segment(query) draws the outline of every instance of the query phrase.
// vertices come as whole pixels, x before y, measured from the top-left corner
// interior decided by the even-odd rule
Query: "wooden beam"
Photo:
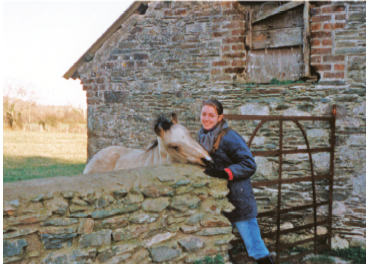
[[[275,29],[263,31],[254,31],[252,35],[252,48],[255,49],[278,48],[282,47],[303,46],[303,27],[294,27],[292,28],[287,28]]]
[[[95,53],[102,45],[131,15],[133,15],[140,6],[142,2],[140,1],[135,1],[107,30],[101,36],[77,61],[63,76],[63,78],[68,79],[71,77],[75,80],[78,76],[75,75],[75,74],[80,66],[84,63],[92,59]]]
[[[296,7],[300,5],[304,4],[304,1],[292,1],[277,8],[266,12],[258,15],[254,17],[254,19],[252,23],[256,23],[257,22],[265,19],[269,17],[273,16],[282,12]]]
[[[304,6],[303,17],[304,21],[303,36],[303,47],[304,67],[304,74],[307,78],[311,76],[310,65],[310,52],[311,54],[310,41],[311,32],[310,23],[310,5],[308,0],[306,0]]]

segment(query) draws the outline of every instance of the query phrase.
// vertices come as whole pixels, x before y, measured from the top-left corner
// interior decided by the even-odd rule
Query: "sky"
[[[71,79],[67,80],[62,77],[68,70],[134,1],[56,1],[15,1],[3,1],[3,36],[2,40],[3,54],[3,69],[2,74],[3,84],[13,83],[22,84],[35,91],[37,98],[37,103],[47,105],[71,105],[78,107],[86,108],[86,94],[83,90],[79,79]]]

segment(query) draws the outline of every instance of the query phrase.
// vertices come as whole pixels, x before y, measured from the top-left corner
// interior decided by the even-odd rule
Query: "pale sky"
[[[72,104],[73,106],[86,108],[86,94],[82,89],[79,79],[75,80],[71,79],[65,80],[62,76],[114,22],[134,1],[3,1],[3,75],[3,83],[14,80],[19,81],[23,84],[32,84],[38,96],[38,104],[63,105]]]

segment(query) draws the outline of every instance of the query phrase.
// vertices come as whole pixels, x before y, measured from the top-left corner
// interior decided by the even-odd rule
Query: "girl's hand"
[[[225,170],[221,169],[211,168],[205,168],[203,172],[208,175],[214,177],[222,178],[225,179],[229,179],[229,175],[228,174]]]

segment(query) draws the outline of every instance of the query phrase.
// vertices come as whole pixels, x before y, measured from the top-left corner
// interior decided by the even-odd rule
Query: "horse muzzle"
[[[201,158],[201,160],[204,164],[205,166],[209,168],[213,168],[214,166],[215,165],[213,160],[211,159],[213,158],[208,157],[210,158]]]

